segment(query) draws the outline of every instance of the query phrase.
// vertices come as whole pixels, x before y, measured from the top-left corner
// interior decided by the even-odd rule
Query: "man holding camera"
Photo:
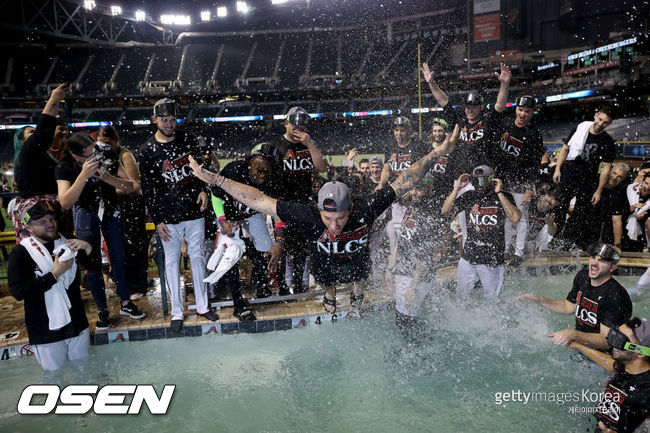
[[[179,265],[183,238],[187,243],[191,263],[197,313],[211,321],[218,321],[218,316],[209,309],[207,287],[205,282],[206,262],[203,251],[205,223],[202,213],[208,206],[208,195],[203,189],[201,182],[195,179],[189,166],[189,157],[192,153],[197,158],[200,154],[200,144],[196,137],[188,132],[176,130],[178,106],[174,101],[166,98],[156,101],[151,122],[156,125],[157,130],[139,150],[139,160],[143,194],[158,234],[161,238],[165,255],[166,280],[171,294],[172,310],[171,330],[177,333],[181,331],[184,319],[184,305],[180,283]]]

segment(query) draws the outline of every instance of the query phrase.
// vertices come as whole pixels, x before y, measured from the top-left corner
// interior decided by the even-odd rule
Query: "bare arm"
[[[511,203],[502,192],[502,181],[499,179],[495,179],[492,181],[496,182],[495,192],[500,202],[509,221],[515,223],[520,221],[521,217],[521,211],[517,208],[515,204]]]
[[[51,95],[46,104],[42,112],[42,113],[55,117],[58,115],[59,109],[59,104],[66,94],[69,88],[69,83],[63,83],[52,91]]]
[[[612,215],[613,236],[614,240],[614,245],[620,248],[621,243],[622,239],[623,228],[622,219],[622,215]]]
[[[437,149],[433,150],[426,155],[400,174],[398,178],[392,183],[390,185],[395,191],[397,197],[401,197],[405,193],[411,189],[420,181],[424,178],[425,174],[429,171],[435,161],[440,156],[445,154],[448,145],[443,144]]]
[[[67,180],[57,179],[58,198],[61,205],[64,209],[70,209],[78,200],[87,182],[97,171],[99,164],[94,158],[90,158],[83,164],[81,173],[77,177],[73,183]]]
[[[561,148],[559,152],[556,160],[555,171],[553,177],[553,181],[556,183],[560,183],[561,177],[561,169],[566,160],[568,153],[569,148],[565,143]]]
[[[192,156],[189,156],[190,163],[193,173],[196,177],[209,184],[213,184],[220,188],[232,196],[235,200],[240,202],[253,209],[273,217],[277,217],[277,200],[267,196],[257,189],[247,185],[239,183],[209,171],[200,166]]]
[[[116,191],[120,191],[126,194],[131,194],[134,190],[134,182],[130,179],[125,171],[120,167],[118,170],[118,176],[114,176],[108,173],[107,169],[100,168],[98,172],[99,174],[98,178],[102,181],[116,188]]]
[[[599,183],[597,188],[592,197],[591,203],[594,204],[598,203],[602,194],[603,189],[606,184],[607,183],[610,171],[611,171],[612,163],[603,163],[603,168],[600,175],[599,179]]]
[[[457,197],[459,190],[465,187],[470,181],[470,174],[462,174],[459,178],[451,192],[444,201],[443,206],[441,212],[442,215],[445,215],[454,209],[454,203]]]
[[[435,98],[438,103],[441,107],[445,107],[449,101],[449,97],[442,91],[433,78],[433,71],[430,70],[427,63],[423,63],[422,69],[423,75],[425,80],[428,84],[432,94]]]
[[[608,354],[599,350],[594,349],[576,341],[574,341],[569,344],[569,348],[577,350],[601,367],[606,370],[612,372],[614,371],[613,364],[614,366],[614,361],[612,357]]]
[[[448,141],[449,145],[447,152],[450,153],[454,151],[459,135],[460,131],[460,127],[457,123],[454,128],[454,130]]]
[[[310,153],[314,166],[319,173],[326,172],[328,167],[328,163],[314,142],[309,135],[309,134],[303,131],[295,130],[294,133],[295,138],[299,140],[302,144],[306,146]]]
[[[531,293],[527,293],[518,297],[517,300],[531,304],[539,305],[544,308],[550,311],[561,314],[574,314],[575,304],[570,302],[566,299],[560,300],[556,300],[540,296],[537,296]]]
[[[497,112],[501,112],[505,111],[509,91],[509,87],[511,78],[511,73],[510,69],[506,64],[502,63],[501,65],[501,74],[494,72],[500,83],[500,87],[496,102],[494,107]]]
[[[381,189],[387,185],[390,177],[390,171],[391,173],[390,165],[386,162],[383,167],[381,172],[380,181],[377,189]]]
[[[131,152],[124,152],[122,160],[122,166],[125,172],[128,176],[133,182],[134,186],[132,192],[136,192],[141,190],[141,184],[139,168],[137,162],[135,158]]]

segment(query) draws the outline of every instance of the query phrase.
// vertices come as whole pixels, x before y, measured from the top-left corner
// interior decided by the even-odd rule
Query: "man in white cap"
[[[283,198],[289,201],[306,204],[310,202],[312,194],[312,182],[311,178],[313,169],[320,173],[327,171],[328,163],[307,131],[311,119],[306,110],[300,107],[292,107],[287,113],[284,124],[286,133],[271,143],[278,150],[282,163],[283,180],[285,185]],[[297,228],[278,219],[275,223],[275,243],[270,252],[269,268],[276,273],[280,295],[289,295],[289,288],[285,278],[285,253],[293,256],[293,263],[291,271],[291,284],[294,293],[301,293],[307,290],[302,281],[307,253],[306,241]]]
[[[140,148],[138,153],[143,195],[164,249],[166,279],[171,295],[172,311],[171,330],[177,334],[181,331],[184,318],[184,305],[180,283],[179,265],[183,238],[187,242],[188,252],[192,268],[192,275],[197,313],[211,321],[218,321],[218,316],[209,309],[208,301],[207,286],[204,282],[206,265],[203,249],[205,225],[202,213],[208,206],[208,195],[203,189],[203,185],[191,175],[188,158],[192,154],[198,157],[201,153],[199,140],[191,133],[176,130],[178,105],[172,100],[166,98],[155,102],[152,122],[157,127],[156,133]]]
[[[191,158],[192,167],[195,176],[224,190],[236,200],[252,208],[269,215],[276,216],[296,226],[307,240],[310,254],[310,269],[317,283],[325,288],[324,309],[332,315],[336,310],[336,286],[343,284],[354,286],[351,296],[352,305],[358,307],[363,299],[363,282],[369,277],[370,265],[368,238],[373,222],[396,198],[412,188],[414,184],[421,180],[441,153],[434,150],[404,172],[390,185],[377,191],[370,195],[353,201],[348,187],[340,182],[328,182],[319,190],[317,206],[274,199],[265,195],[256,189],[202,169],[198,163]]]

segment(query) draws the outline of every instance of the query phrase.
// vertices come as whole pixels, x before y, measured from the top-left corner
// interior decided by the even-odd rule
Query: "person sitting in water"
[[[614,374],[609,380],[594,413],[601,431],[608,433],[617,432],[648,431],[646,426],[650,426],[650,322],[645,318],[634,318],[617,328],[613,328],[608,332],[607,341],[612,347],[611,355],[591,348],[581,343],[575,341],[569,344],[570,348],[577,350],[602,367]],[[635,430],[645,421],[646,429]]]
[[[606,349],[610,347],[606,338],[611,328],[617,327],[624,323],[631,315],[632,309],[632,303],[629,296],[624,287],[612,278],[612,272],[617,269],[617,263],[620,257],[616,248],[609,244],[598,243],[590,245],[587,251],[590,256],[588,268],[578,272],[574,279],[572,289],[564,300],[555,300],[529,293],[519,296],[517,300],[533,304],[537,304],[551,311],[562,314],[575,314],[575,329],[565,329],[549,334],[555,345],[566,346],[575,341],[595,348]]]
[[[485,299],[499,296],[503,288],[505,268],[504,250],[506,220],[516,223],[521,217],[521,211],[515,206],[513,197],[508,193],[503,193],[501,180],[494,177],[494,171],[485,164],[473,169],[472,175],[462,173],[442,207],[442,215],[448,214],[453,210],[457,213],[465,211],[467,217],[467,237],[458,266],[457,279],[457,296],[468,296],[480,279]],[[471,183],[474,188],[459,196],[459,192]]]
[[[442,154],[440,150],[434,150],[401,174],[392,184],[379,190],[368,196],[352,200],[349,188],[341,182],[328,182],[319,190],[317,208],[311,204],[289,202],[269,197],[253,187],[228,179],[223,176],[206,171],[190,156],[190,162],[195,176],[207,183],[222,189],[236,200],[251,208],[272,216],[277,216],[283,221],[296,226],[308,241],[310,257],[310,269],[317,283],[326,289],[323,300],[325,311],[332,314],[336,312],[336,285],[349,284],[354,286],[351,296],[351,303],[358,308],[363,300],[363,285],[369,274],[370,266],[368,241],[370,230],[374,221],[397,197],[402,195],[422,179],[436,159]]]
[[[11,251],[8,266],[8,282],[12,295],[19,301],[24,301],[25,322],[30,344],[37,360],[45,373],[61,369],[66,364],[66,359],[73,361],[87,357],[90,341],[89,325],[81,299],[79,281],[77,273],[77,260],[85,267],[92,250],[90,243],[77,239],[67,239],[59,234],[56,218],[56,210],[51,202],[34,198],[26,200],[30,205],[23,211],[21,219],[30,236],[26,237]]]

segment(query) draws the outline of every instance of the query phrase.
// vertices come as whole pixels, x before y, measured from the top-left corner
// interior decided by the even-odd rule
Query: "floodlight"
[[[200,17],[201,15],[201,20],[205,22],[208,21],[210,21],[211,17],[211,15],[210,11],[204,10],[205,11],[201,11]]]
[[[96,8],[96,2],[93,0],[84,0],[83,7],[87,10],[92,10]]]
[[[140,10],[136,10],[135,15],[135,20],[138,21],[145,21],[146,17],[146,13],[144,11]]]
[[[191,17],[184,15],[161,15],[160,20],[161,23],[167,25],[191,25]]]
[[[236,10],[239,12],[244,13],[244,14],[249,12],[249,7],[247,3],[242,1],[237,1],[236,4]]]
[[[226,17],[228,13],[227,8],[228,7],[222,6],[221,6],[217,8],[217,16],[220,17]]]
[[[122,10],[121,6],[115,5],[113,5],[110,7],[111,11],[111,15],[114,16],[118,16],[122,14]]]
[[[271,3],[275,5],[280,4],[286,3],[289,1],[287,0],[271,0]]]

